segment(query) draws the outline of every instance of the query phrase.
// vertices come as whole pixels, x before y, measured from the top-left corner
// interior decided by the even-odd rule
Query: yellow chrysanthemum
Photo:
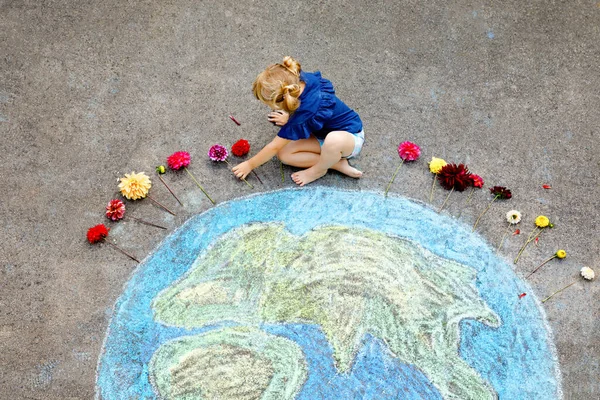
[[[550,222],[549,218],[543,215],[539,215],[535,220],[536,227],[537,226],[541,228],[544,228],[549,226]]]
[[[440,158],[432,157],[431,161],[429,162],[429,166],[430,172],[435,174],[439,173],[444,166],[448,164],[447,163],[446,161]]]
[[[561,258],[559,259],[564,259],[567,255],[566,251],[561,249],[556,252],[556,257]]]
[[[130,174],[125,174],[125,176],[120,179],[119,188],[123,196],[131,200],[135,200],[146,197],[151,186],[151,182],[149,177],[143,172],[137,173],[133,172]]]

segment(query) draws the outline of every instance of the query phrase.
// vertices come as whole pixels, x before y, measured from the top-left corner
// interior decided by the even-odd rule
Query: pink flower
[[[405,161],[414,161],[418,159],[420,155],[421,151],[419,146],[409,141],[405,141],[398,146],[398,153],[400,157]]]
[[[106,217],[113,221],[117,221],[123,218],[125,213],[125,205],[120,199],[114,199],[109,201],[108,205],[106,207]]]
[[[209,158],[213,161],[217,161],[221,162],[226,160],[228,156],[228,152],[226,148],[225,147],[218,144],[214,144],[209,150],[208,154]]]
[[[169,156],[167,160],[168,167],[174,170],[178,170],[185,167],[189,166],[190,162],[190,153],[183,151],[178,151]]]
[[[473,187],[480,188],[482,188],[484,184],[483,178],[478,175],[474,174],[471,174],[472,183]]]

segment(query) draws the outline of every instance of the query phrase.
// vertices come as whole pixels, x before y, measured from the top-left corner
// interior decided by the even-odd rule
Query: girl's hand
[[[248,161],[246,161],[233,167],[232,170],[234,174],[237,178],[242,179],[246,178],[248,174],[252,171],[253,168],[250,165]]]
[[[277,110],[270,112],[268,115],[268,120],[274,124],[278,126],[282,126],[286,124],[288,121],[289,117],[289,113],[286,112],[282,110]]]

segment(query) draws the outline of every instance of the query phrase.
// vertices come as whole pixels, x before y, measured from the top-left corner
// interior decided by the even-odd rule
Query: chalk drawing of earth
[[[271,192],[224,203],[189,220],[138,267],[116,305],[98,365],[97,399],[248,399],[561,399],[560,375],[550,332],[532,291],[483,240],[458,221],[404,198],[316,187]],[[519,300],[522,291],[531,295]]]

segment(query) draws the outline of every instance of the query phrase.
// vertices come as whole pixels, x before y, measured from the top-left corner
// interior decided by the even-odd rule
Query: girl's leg
[[[347,175],[357,178],[363,175],[362,173],[349,165],[348,161],[341,158],[349,155],[354,151],[355,141],[354,136],[348,132],[342,131],[333,131],[327,135],[323,145],[320,149],[320,155],[315,163],[307,169],[292,174],[292,178],[298,185],[303,186],[325,175],[329,168],[335,169]],[[317,145],[318,141],[314,139]]]
[[[284,164],[302,168],[307,168],[311,167],[317,163],[320,157],[321,147],[317,139],[312,135],[310,138],[293,141],[284,146],[277,154],[278,157]]]

